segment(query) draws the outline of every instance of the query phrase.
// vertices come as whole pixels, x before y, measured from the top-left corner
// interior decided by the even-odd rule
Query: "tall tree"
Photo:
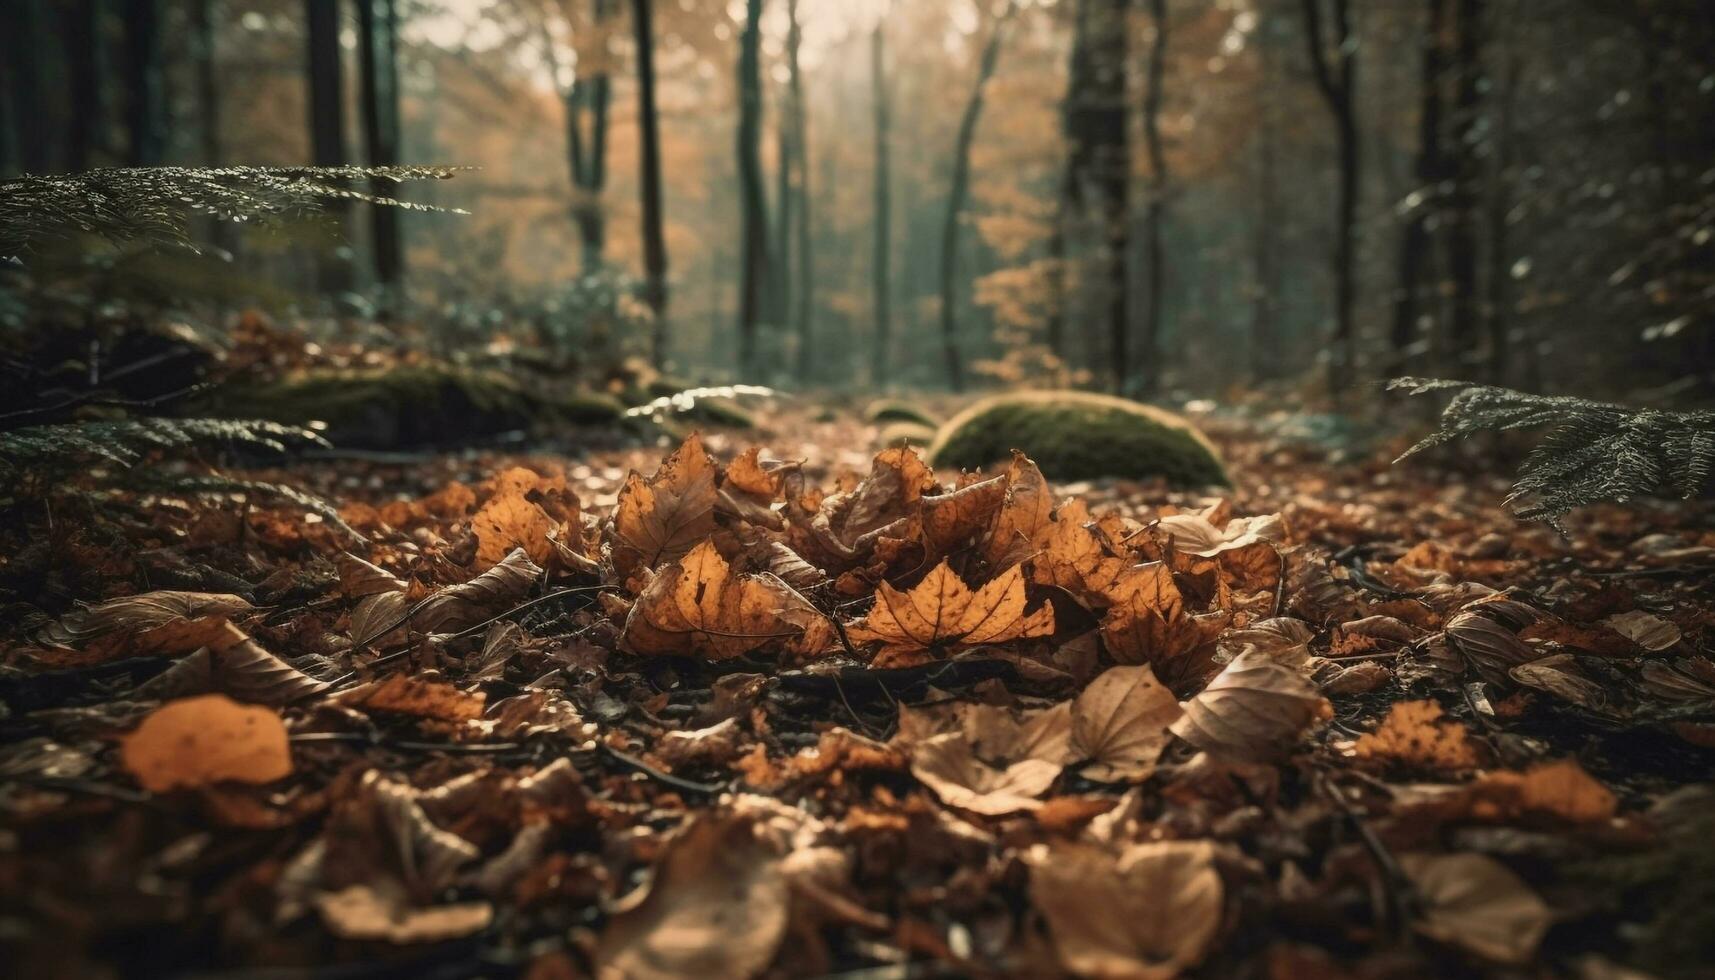
[[[580,7],[578,0],[571,0],[561,5],[566,14],[566,29],[577,49],[572,81],[560,94],[564,109],[568,163],[573,192],[572,217],[580,238],[583,270],[587,275],[601,269],[605,244],[605,213],[601,199],[606,185],[607,135],[612,92],[610,38],[615,0],[590,0],[590,18],[582,24],[572,12]],[[561,77],[560,57],[545,15],[542,21],[543,50],[550,72],[557,78]]]
[[[1452,176],[1452,196],[1447,210],[1451,311],[1449,354],[1461,365],[1474,356],[1481,341],[1482,320],[1479,275],[1482,223],[1481,208],[1483,164],[1480,154],[1483,141],[1483,38],[1484,0],[1457,0],[1455,22],[1455,123],[1457,135]]]
[[[1409,348],[1420,339],[1423,317],[1424,279],[1433,246],[1431,223],[1446,175],[1446,159],[1441,144],[1443,107],[1442,84],[1447,62],[1447,0],[1428,0],[1426,21],[1422,35],[1418,129],[1419,141],[1414,173],[1416,185],[1408,202],[1407,221],[1401,240],[1398,259],[1398,278],[1390,342],[1403,370]]]
[[[800,60],[802,33],[798,14],[799,0],[787,0],[788,29],[786,49],[793,150],[791,164],[795,171],[795,221],[797,285],[795,291],[796,306],[793,312],[797,338],[797,375],[801,382],[810,381],[814,369],[813,302],[812,292],[814,276],[810,214],[810,195],[807,112]]]
[[[99,0],[70,0],[62,9],[63,20],[61,29],[68,70],[71,105],[69,143],[69,170],[80,171],[93,167],[105,151],[106,112],[105,107],[106,82],[101,29],[103,5]]]
[[[1082,58],[1075,58],[1067,96],[1066,128],[1070,146],[1069,179],[1075,182],[1074,196],[1082,211],[1093,211],[1102,232],[1100,281],[1106,306],[1100,320],[1106,331],[1112,386],[1117,392],[1129,388],[1131,362],[1128,257],[1129,250],[1131,153],[1128,123],[1127,68],[1129,46],[1128,15],[1129,0],[1080,0],[1075,16],[1080,18],[1075,30],[1082,37]]]
[[[652,313],[651,362],[657,370],[664,368],[667,343],[667,267],[662,200],[662,174],[654,64],[654,41],[651,0],[632,0],[632,18],[635,42],[638,86],[640,194],[645,276],[644,298]]]
[[[1322,0],[1303,0],[1309,55],[1317,86],[1336,126],[1338,162],[1338,194],[1333,261],[1336,297],[1335,326],[1328,377],[1331,395],[1338,403],[1351,382],[1356,362],[1357,342],[1354,322],[1356,219],[1360,172],[1360,154],[1355,101],[1356,45],[1352,30],[1348,0],[1330,0],[1332,36],[1326,36]],[[1335,51],[1331,63],[1329,48]]]
[[[762,105],[760,70],[761,21],[764,0],[746,0],[745,22],[741,37],[738,79],[740,114],[737,136],[737,150],[742,208],[741,269],[739,327],[739,362],[744,373],[753,374],[758,368],[758,326],[769,267],[767,219],[760,148]]]
[[[870,37],[870,59],[874,123],[873,212],[872,303],[874,319],[871,359],[871,383],[878,387],[887,384],[891,360],[891,275],[890,101],[885,67],[885,15],[874,24]]]
[[[1019,9],[1017,0],[1006,0],[1006,4],[998,16],[982,49],[975,81],[961,117],[955,140],[947,206],[942,228],[939,275],[940,321],[945,369],[949,383],[955,392],[962,391],[964,386],[963,365],[959,348],[955,286],[961,217],[968,196],[971,148],[984,105],[986,90],[998,64],[998,57],[1009,26]]]
[[[1169,35],[1169,25],[1166,0],[1149,0],[1154,32],[1144,97],[1143,125],[1150,170],[1150,185],[1145,211],[1145,315],[1140,347],[1139,393],[1145,396],[1154,395],[1159,384],[1161,354],[1160,347],[1165,279],[1165,250],[1163,240],[1163,221],[1169,177],[1159,122],[1163,93],[1163,83]]]
[[[339,0],[305,0],[309,121],[313,165],[319,166],[342,166],[347,164],[344,122]],[[334,293],[349,289],[351,285],[350,269],[335,250],[328,250],[318,260],[319,283],[324,292]],[[336,236],[343,236],[349,209],[337,202],[328,208],[327,216]]]
[[[128,137],[126,162],[133,166],[149,166],[161,164],[165,159],[166,115],[161,45],[161,12],[158,0],[128,0],[123,5],[123,58],[124,108]]]
[[[397,54],[398,26],[396,0],[356,0],[358,10],[362,121],[366,161],[370,166],[391,166],[400,163],[400,99]],[[397,208],[378,204],[371,206],[373,262],[376,279],[387,293],[388,306],[396,306],[404,261]],[[388,196],[380,181],[371,190],[379,197]]]
[[[1276,20],[1271,16],[1263,18],[1253,43],[1257,66],[1254,99],[1258,122],[1254,136],[1255,152],[1256,207],[1252,227],[1253,296],[1249,349],[1251,378],[1258,381],[1278,375],[1280,276],[1279,248],[1281,216],[1279,178],[1280,131],[1278,90],[1279,80],[1277,41],[1280,31]]]

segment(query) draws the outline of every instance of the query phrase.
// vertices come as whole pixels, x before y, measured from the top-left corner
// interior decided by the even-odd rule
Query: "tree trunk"
[[[752,377],[758,369],[758,325],[768,272],[768,228],[760,150],[762,103],[760,76],[760,24],[764,0],[747,0],[738,71],[740,114],[737,138],[737,149],[742,209],[741,267],[739,326],[739,360],[741,372]]]
[[[1113,390],[1123,392],[1129,387],[1131,362],[1128,256],[1130,223],[1129,184],[1131,165],[1128,120],[1127,81],[1128,43],[1127,18],[1129,0],[1080,0],[1077,15],[1080,21],[1076,29],[1083,39],[1083,58],[1074,57],[1074,70],[1068,91],[1067,134],[1071,145],[1070,156],[1071,180],[1075,182],[1075,199],[1081,211],[1095,208],[1097,223],[1103,228],[1102,273],[1105,307],[1099,323],[1106,329]]]
[[[956,393],[964,389],[963,365],[959,348],[955,287],[960,220],[968,193],[971,148],[982,111],[987,87],[997,67],[998,57],[1008,26],[1018,9],[1017,3],[1010,0],[997,19],[981,53],[976,79],[962,115],[956,138],[947,207],[942,228],[939,275],[940,309],[939,314],[945,368],[949,384]]]
[[[807,383],[815,372],[812,293],[814,276],[810,216],[810,193],[807,114],[799,57],[802,36],[798,16],[798,0],[788,0],[788,33],[786,46],[789,77],[790,107],[796,177],[795,235],[797,244],[795,330],[798,340],[796,373],[801,383]]]
[[[603,265],[605,245],[605,218],[602,199],[606,177],[606,143],[611,94],[611,81],[604,65],[585,74],[586,66],[578,65],[576,78],[562,96],[567,142],[568,165],[573,195],[571,214],[580,241],[582,270],[586,276],[598,272]],[[612,0],[593,0],[593,14],[597,32],[612,13]],[[543,44],[550,72],[557,75],[559,70],[553,41],[544,24]]]
[[[1278,252],[1280,213],[1278,177],[1279,136],[1277,87],[1279,83],[1272,25],[1266,23],[1254,40],[1258,62],[1256,99],[1259,123],[1256,135],[1256,182],[1257,202],[1253,232],[1253,291],[1249,352],[1251,378],[1259,382],[1278,376],[1280,372],[1277,332],[1280,289]]]
[[[1439,203],[1442,182],[1447,178],[1441,144],[1442,112],[1441,80],[1446,68],[1446,0],[1428,0],[1428,13],[1423,38],[1418,154],[1415,169],[1416,187],[1399,254],[1397,294],[1393,314],[1391,343],[1397,358],[1396,368],[1406,374],[1408,351],[1421,337],[1423,279],[1433,242],[1429,223]]]
[[[1481,162],[1476,152],[1481,135],[1482,93],[1481,39],[1483,0],[1458,0],[1456,18],[1456,50],[1457,84],[1455,108],[1459,137],[1456,143],[1456,165],[1450,214],[1449,242],[1452,302],[1451,351],[1462,370],[1481,342],[1481,318],[1478,283]]]
[[[1140,345],[1141,369],[1138,376],[1139,394],[1146,397],[1156,395],[1160,378],[1160,346],[1165,278],[1165,258],[1162,234],[1165,200],[1169,178],[1159,126],[1159,121],[1169,29],[1166,0],[1151,0],[1151,12],[1155,30],[1145,93],[1143,118],[1147,152],[1151,170],[1151,182],[1145,217],[1146,253],[1146,303],[1144,327]]]
[[[392,166],[400,163],[400,100],[397,58],[397,19],[396,0],[356,0],[359,14],[359,40],[362,83],[362,112],[366,162],[372,166]],[[387,305],[391,311],[399,303],[398,291],[403,273],[403,253],[400,237],[398,208],[377,205],[371,207],[374,273],[387,295]],[[371,191],[381,197],[391,192],[385,181],[375,181]]]
[[[128,134],[127,163],[132,166],[152,166],[162,164],[165,156],[165,108],[161,54],[161,20],[158,0],[129,0],[123,5],[125,118]]]
[[[312,161],[315,166],[342,166],[347,164],[344,130],[342,71],[339,6],[337,0],[306,0],[309,123],[311,134]],[[350,269],[333,248],[329,249],[318,261],[319,284],[324,292],[336,293],[351,289]],[[330,202],[327,215],[336,236],[343,238],[349,208],[343,202]]]
[[[75,172],[91,169],[106,152],[104,99],[106,82],[101,42],[101,0],[72,0],[64,9],[63,36],[68,71],[71,103],[70,122],[71,130],[68,134],[69,169]]]
[[[659,120],[655,97],[654,46],[650,0],[632,0],[632,14],[637,53],[641,216],[645,274],[644,298],[652,313],[651,361],[656,370],[664,369],[667,344],[667,258],[663,228],[662,181],[659,136]]]
[[[889,103],[885,72],[885,21],[878,21],[871,34],[871,74],[874,117],[874,238],[872,268],[872,300],[874,319],[871,366],[871,384],[883,388],[888,380],[891,358],[891,287],[890,278],[891,246],[890,132]]]
[[[1335,122],[1339,160],[1338,197],[1333,264],[1336,298],[1335,328],[1328,374],[1329,391],[1337,406],[1353,378],[1357,349],[1354,319],[1356,210],[1359,187],[1360,154],[1355,112],[1355,47],[1351,33],[1348,0],[1332,0],[1333,38],[1323,39],[1321,0],[1304,0],[1309,56],[1319,89]],[[1336,51],[1337,65],[1330,65],[1327,49],[1331,45]]]
[[[1488,249],[1487,295],[1485,303],[1490,350],[1489,379],[1493,384],[1506,385],[1512,373],[1511,324],[1512,284],[1509,215],[1512,204],[1509,188],[1513,163],[1515,114],[1520,60],[1515,51],[1507,50],[1498,92],[1487,203]]]
[[[770,250],[772,261],[768,271],[767,292],[768,308],[763,319],[777,332],[783,329],[791,304],[792,256],[792,214],[794,205],[792,187],[792,138],[786,92],[779,100],[775,112],[775,210],[772,216],[773,225]]]

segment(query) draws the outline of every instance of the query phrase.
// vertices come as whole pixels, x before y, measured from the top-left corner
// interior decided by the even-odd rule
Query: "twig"
[[[685,791],[713,795],[726,791],[724,786],[702,783],[664,772],[650,765],[641,759],[598,740],[597,745],[599,749],[615,760],[668,786]]]
[[[1319,773],[1314,781],[1316,785],[1350,823],[1380,873],[1385,896],[1395,924],[1403,934],[1412,917],[1415,904],[1415,890],[1409,878],[1389,851],[1339,789],[1328,781],[1324,774]]]

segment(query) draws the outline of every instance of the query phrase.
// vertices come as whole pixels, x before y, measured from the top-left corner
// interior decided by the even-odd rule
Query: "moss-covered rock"
[[[526,429],[545,422],[590,426],[620,426],[625,412],[619,401],[595,393],[551,398],[532,392],[504,373],[448,365],[399,365],[381,369],[312,371],[261,385],[230,384],[215,395],[212,410],[234,417],[261,418],[292,424],[325,423],[324,433],[336,446],[382,449],[427,445],[445,445]]]
[[[1034,391],[995,396],[972,405],[942,426],[929,453],[934,466],[977,468],[1008,458],[1013,448],[1025,452],[1050,479],[1077,480],[1102,477],[1163,478],[1173,485],[1190,487],[1227,483],[1227,476],[1213,445],[1185,419],[1165,410],[1119,398],[1075,391]]]
[[[896,448],[907,445],[920,448],[930,446],[934,441],[937,431],[931,426],[909,421],[896,421],[882,427],[878,437],[879,448]]]
[[[884,424],[894,422],[908,422],[932,428],[939,426],[940,420],[918,407],[904,400],[887,398],[874,401],[867,406],[864,413],[865,420],[873,424]]]

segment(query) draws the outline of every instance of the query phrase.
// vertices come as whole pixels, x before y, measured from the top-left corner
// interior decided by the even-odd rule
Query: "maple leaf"
[[[975,646],[1049,635],[1054,631],[1053,607],[1045,604],[1027,615],[1024,576],[1016,565],[974,593],[944,560],[909,592],[901,592],[885,581],[877,588],[875,604],[865,618],[847,630],[853,640],[882,642],[883,648],[875,661],[875,666],[903,666],[932,658],[932,652],[942,652],[954,646]]]
[[[1111,604],[1100,626],[1104,646],[1115,661],[1125,665],[1148,664],[1163,668],[1186,657],[1201,646],[1206,638],[1205,625],[1186,613],[1183,598],[1167,566],[1159,561],[1123,568],[1103,595]],[[1176,666],[1170,673],[1177,675],[1184,671]]]
[[[797,636],[807,625],[806,615],[822,618],[804,598],[772,575],[734,575],[711,541],[703,541],[679,561],[669,564],[652,577],[626,615],[620,644],[630,652],[648,655],[702,656],[717,660],[734,658],[776,640]]]
[[[629,580],[637,571],[680,558],[715,530],[714,511],[717,496],[715,465],[704,449],[700,436],[694,433],[664,461],[654,476],[646,480],[634,471],[628,475],[618,497],[612,520],[615,567],[622,581]]]
[[[1038,528],[1036,542],[1039,552],[1031,561],[1033,582],[1063,588],[1088,605],[1107,605],[1107,593],[1132,564],[1128,559],[1114,555],[1086,525],[1089,521],[1088,507],[1081,501],[1073,500],[1059,508],[1052,523]]]
[[[915,537],[908,525],[918,514],[924,494],[936,486],[931,470],[916,453],[907,447],[882,451],[873,459],[871,471],[854,490],[818,500],[813,494],[798,494],[786,509],[791,547],[821,567],[837,570],[866,562],[884,538],[909,539]]]

